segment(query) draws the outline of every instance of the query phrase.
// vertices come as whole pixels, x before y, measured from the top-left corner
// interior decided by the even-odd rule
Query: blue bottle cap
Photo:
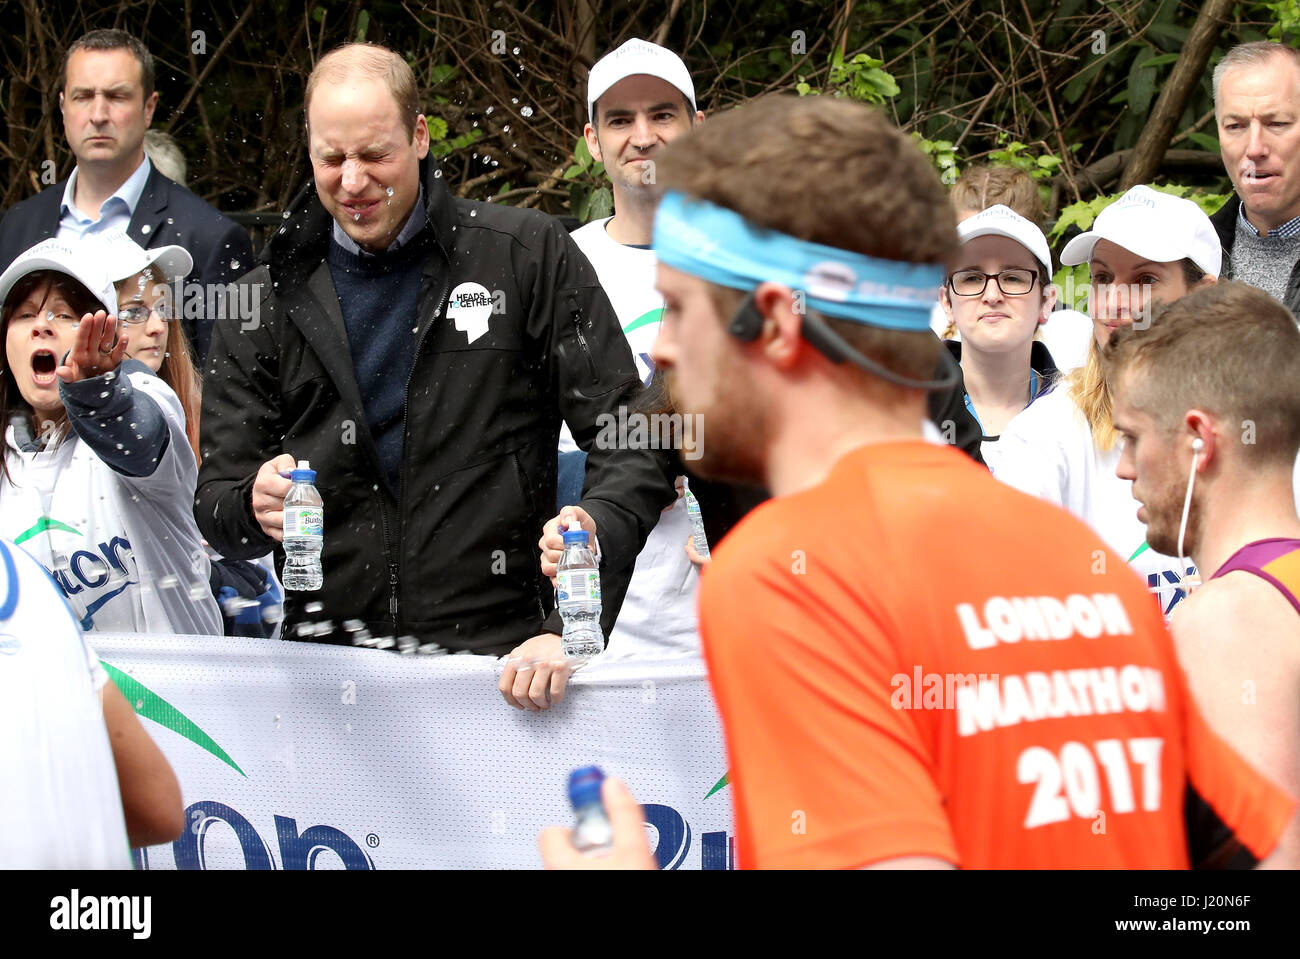
[[[316,471],[309,469],[295,469],[290,472],[290,477],[293,483],[303,483],[314,484],[316,477]]]
[[[563,541],[566,546],[575,543],[587,545],[589,540],[589,535],[586,530],[579,528],[577,529],[565,530],[562,534]]]
[[[569,778],[569,794],[572,805],[575,809],[585,805],[601,802],[601,788],[605,777],[599,766],[587,766],[572,771]]]

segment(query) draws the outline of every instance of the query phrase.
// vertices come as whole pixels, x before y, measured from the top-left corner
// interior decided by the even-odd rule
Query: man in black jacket
[[[532,549],[555,504],[556,444],[562,416],[589,455],[587,496],[579,505],[599,523],[605,633],[608,637],[637,554],[662,508],[674,500],[672,453],[597,442],[600,415],[635,403],[641,388],[631,353],[593,270],[557,221],[540,213],[453,198],[428,151],[428,133],[410,69],[401,58],[379,46],[348,45],[322,58],[309,80],[305,104],[313,176],[241,285],[241,299],[258,305],[254,323],[218,319],[205,389],[196,518],[211,544],[227,556],[254,557],[273,549],[282,567],[284,470],[300,458],[316,469],[325,512],[324,590],[288,596],[285,636],[321,638],[325,620],[382,635],[406,634],[457,651],[513,655],[537,666],[527,708],[545,708],[566,682],[551,588]],[[307,621],[305,604],[321,603],[316,625]],[[335,630],[330,641],[348,642],[346,631]]]
[[[247,232],[197,196],[163,176],[146,158],[143,142],[157,103],[153,58],[139,40],[121,30],[96,30],[78,39],[66,52],[59,102],[67,140],[78,164],[69,178],[14,206],[0,223],[0,270],[36,243],[52,237],[75,238],[120,228],[144,248],[178,244],[190,253],[195,264],[189,282],[226,286],[252,267],[252,250]],[[208,295],[193,296],[184,290],[186,302],[205,306],[184,308],[184,325],[199,364],[206,353],[213,318],[207,315]]]

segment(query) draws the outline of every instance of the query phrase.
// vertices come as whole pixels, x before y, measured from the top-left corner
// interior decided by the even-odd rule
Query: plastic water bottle
[[[562,640],[565,657],[586,661],[604,651],[604,640],[600,625],[602,605],[599,573],[596,561],[588,545],[588,533],[579,527],[563,531],[564,549],[558,564],[556,593],[557,605],[564,623]]]
[[[692,542],[696,552],[702,557],[710,557],[710,552],[701,511],[698,501],[690,491],[688,479],[683,476],[683,487],[685,500],[692,533]]]
[[[284,533],[283,544],[286,558],[282,578],[284,590],[301,591],[313,591],[322,588],[323,574],[320,557],[323,546],[323,502],[314,485],[316,473],[310,469],[308,460],[301,460],[290,474],[293,484],[284,501]]]
[[[575,814],[575,825],[572,831],[572,840],[575,848],[588,855],[600,855],[608,853],[612,847],[613,836],[612,827],[605,811],[601,797],[602,786],[605,776],[598,766],[589,766],[572,771],[569,778],[569,795]]]

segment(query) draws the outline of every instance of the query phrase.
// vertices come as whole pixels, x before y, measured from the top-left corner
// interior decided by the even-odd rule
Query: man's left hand
[[[578,506],[565,506],[557,517],[553,518],[545,524],[542,536],[539,540],[538,545],[541,555],[540,565],[542,573],[551,580],[552,586],[556,584],[558,562],[564,548],[561,528],[568,529],[577,524],[589,533],[593,551],[597,530],[595,520]]]
[[[573,665],[564,655],[561,636],[553,633],[544,633],[526,641],[508,654],[498,687],[506,702],[513,707],[533,711],[541,711],[562,700]]]

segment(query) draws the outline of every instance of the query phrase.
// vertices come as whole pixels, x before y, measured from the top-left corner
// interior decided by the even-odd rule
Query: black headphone
[[[728,328],[730,334],[743,342],[751,342],[757,338],[761,331],[764,319],[755,302],[755,291],[751,291],[743,300],[730,321]]]
[[[801,336],[832,362],[838,364],[847,361],[872,374],[904,387],[928,390],[949,389],[960,380],[960,368],[950,351],[945,348],[939,351],[941,375],[939,379],[927,380],[914,380],[887,369],[856,350],[826,324],[824,318],[809,308],[802,313]],[[755,301],[756,290],[747,294],[729,321],[728,332],[742,342],[752,342],[761,334],[764,318]]]

